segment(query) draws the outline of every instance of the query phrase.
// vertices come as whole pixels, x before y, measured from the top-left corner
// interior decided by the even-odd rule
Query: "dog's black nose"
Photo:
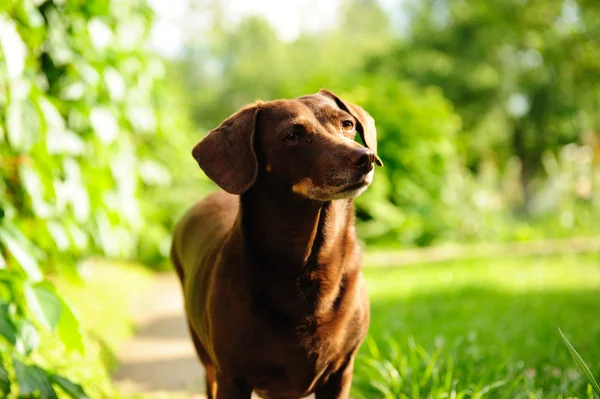
[[[371,170],[370,169],[375,159],[375,154],[369,149],[365,147],[352,150],[348,156],[350,162],[357,167]]]

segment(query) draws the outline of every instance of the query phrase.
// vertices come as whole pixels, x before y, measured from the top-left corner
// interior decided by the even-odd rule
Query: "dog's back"
[[[237,216],[239,201],[239,196],[229,194],[220,190],[198,202],[185,213],[175,228],[173,244],[171,251],[171,259],[183,285],[186,278],[192,271],[197,269],[200,263],[215,250],[215,246],[222,242],[226,234],[230,231]],[[195,241],[191,246],[188,240]]]

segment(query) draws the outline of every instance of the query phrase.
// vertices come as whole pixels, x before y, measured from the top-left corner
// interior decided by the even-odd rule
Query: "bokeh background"
[[[368,110],[377,122],[380,155],[386,167],[377,170],[374,185],[356,201],[359,235],[365,248],[366,274],[372,299],[373,323],[355,370],[354,398],[544,398],[591,397],[592,391],[578,372],[557,330],[560,326],[596,374],[600,371],[600,255],[600,3],[596,0],[341,0],[248,1],[220,0],[2,0],[0,16],[0,397],[82,398],[157,397],[151,393],[125,393],[110,380],[110,372],[118,369],[121,344],[135,333],[129,302],[135,302],[159,272],[169,273],[168,253],[173,225],[187,206],[217,188],[201,172],[189,153],[194,144],[235,110],[257,99],[290,98],[327,88]]]

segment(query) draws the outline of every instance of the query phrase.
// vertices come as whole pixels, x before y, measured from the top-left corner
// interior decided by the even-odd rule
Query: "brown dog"
[[[352,199],[364,191],[372,181],[375,163],[382,165],[376,154],[376,133],[373,119],[360,107],[343,101],[329,91],[323,91],[291,100],[278,100],[246,106],[223,122],[195,146],[192,154],[206,175],[227,192],[214,193],[191,208],[176,226],[171,257],[183,285],[187,318],[198,355],[205,367],[208,398],[248,399],[253,391],[265,398],[299,398],[314,393],[317,399],[348,398],[354,359],[367,331],[369,322],[369,303],[360,267]],[[358,132],[366,148],[353,141]]]

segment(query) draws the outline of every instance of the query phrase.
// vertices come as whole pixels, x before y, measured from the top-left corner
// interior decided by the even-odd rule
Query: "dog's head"
[[[316,94],[304,96],[291,100],[278,100],[253,104],[243,108],[225,120],[194,147],[192,154],[206,175],[227,192],[234,194],[241,194],[248,190],[262,173],[271,182],[307,198],[322,201],[355,197],[364,191],[372,182],[375,162],[382,167],[382,163],[377,154],[376,131],[373,118],[359,106],[345,102],[326,89]],[[354,141],[356,134],[360,135],[364,146]]]

